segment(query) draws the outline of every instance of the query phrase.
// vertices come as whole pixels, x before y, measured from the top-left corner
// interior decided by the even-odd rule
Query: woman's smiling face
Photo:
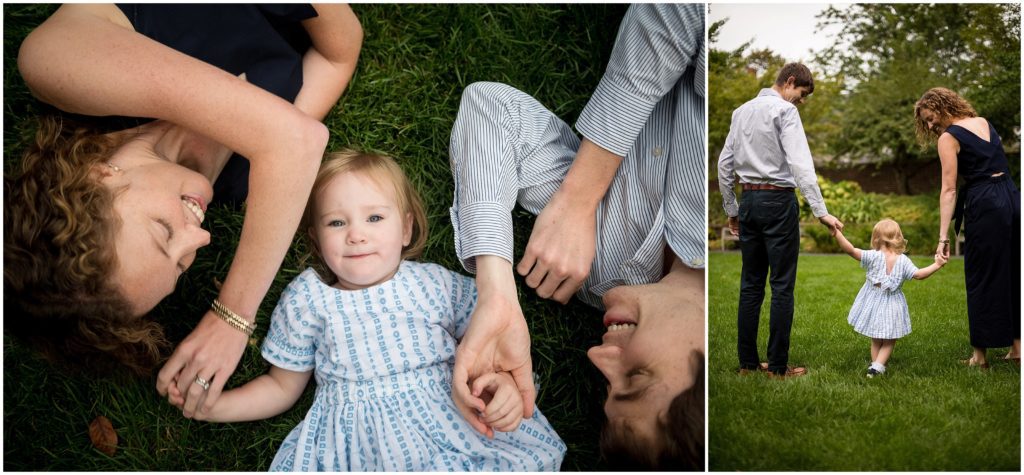
[[[213,194],[210,182],[201,174],[158,157],[152,150],[151,144],[143,140],[130,140],[112,156],[109,163],[117,167],[104,172],[103,183],[115,191],[114,214],[120,222],[115,235],[115,247],[118,263],[112,278],[133,306],[133,313],[141,315],[149,311],[174,290],[178,278],[194,262],[198,249],[210,243],[210,233],[201,228],[207,205]]]

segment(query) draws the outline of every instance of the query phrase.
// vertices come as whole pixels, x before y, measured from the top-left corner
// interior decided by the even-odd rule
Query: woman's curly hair
[[[97,169],[120,145],[120,140],[85,124],[75,124],[61,115],[42,115],[35,139],[25,154],[19,175],[5,178],[4,247],[4,283],[5,329],[31,343],[50,360],[82,368],[106,370],[122,365],[141,375],[148,372],[158,363],[167,344],[161,327],[149,319],[133,315],[130,305],[109,277],[118,265],[113,243],[120,221],[113,211],[114,193],[99,181]]]
[[[969,102],[952,90],[940,87],[935,87],[925,92],[919,100],[915,103],[914,110],[916,134],[919,144],[924,146],[936,140],[940,134],[929,128],[927,123],[922,119],[921,115],[923,108],[932,111],[941,122],[963,118],[976,117],[977,113]]]

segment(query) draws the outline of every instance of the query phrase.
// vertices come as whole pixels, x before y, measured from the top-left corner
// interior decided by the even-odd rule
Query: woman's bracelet
[[[248,336],[252,335],[257,326],[255,321],[251,323],[247,321],[240,316],[229,309],[221,303],[218,299],[214,299],[211,308],[217,316],[234,328],[244,333]]]
[[[950,240],[948,239],[940,239],[939,242],[941,244],[949,244],[950,242]]]

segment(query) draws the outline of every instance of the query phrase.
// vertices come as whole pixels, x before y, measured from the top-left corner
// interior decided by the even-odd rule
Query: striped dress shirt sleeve
[[[633,145],[656,104],[674,88],[685,71],[699,56],[703,57],[704,18],[701,4],[635,4],[627,12],[621,23],[617,39],[605,73],[598,86],[576,123],[577,130],[590,141],[619,156],[625,156]],[[703,90],[703,79],[699,87]]]
[[[703,268],[706,252],[706,150],[704,140],[704,29],[702,8],[697,5],[656,5],[638,4],[631,7],[622,22],[607,71],[576,125],[579,132],[596,144],[624,158],[597,211],[596,255],[589,275],[577,295],[588,304],[601,308],[601,295],[615,286],[654,283],[662,278],[666,243],[687,267]],[[571,128],[527,94],[500,83],[473,83],[465,89],[452,133],[449,153],[456,191],[451,212],[457,254],[468,272],[474,272],[476,255],[496,255],[513,262],[511,210],[517,202],[532,214],[538,214],[556,192],[575,159],[580,141]]]

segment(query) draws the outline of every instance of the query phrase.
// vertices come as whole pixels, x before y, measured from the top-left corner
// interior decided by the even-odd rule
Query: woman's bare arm
[[[222,303],[245,318],[252,320],[290,245],[327,142],[327,128],[291,104],[224,71],[169,48],[112,21],[98,10],[112,5],[64,5],[24,40],[19,56],[19,68],[34,95],[66,111],[94,115],[124,115],[159,118],[198,131],[250,159],[249,197],[239,244],[219,297]],[[204,399],[212,405],[237,363],[245,346],[245,336],[208,312],[194,332],[179,346],[157,378],[162,395],[174,380],[188,395],[186,407]],[[198,385],[191,384],[198,373],[212,382],[209,392],[197,392]]]
[[[361,47],[363,34],[359,21],[348,5],[340,4],[314,4],[319,16],[302,22],[313,43],[303,58],[303,86],[295,100],[295,106],[312,117],[322,120],[338,100],[348,85],[354,73]]]
[[[938,140],[938,150],[942,172],[939,200],[940,220],[939,241],[949,240],[948,232],[956,201],[957,161],[957,156],[959,149],[959,143],[951,134],[943,133]],[[949,245],[940,243],[937,252],[948,258],[949,254]]]

